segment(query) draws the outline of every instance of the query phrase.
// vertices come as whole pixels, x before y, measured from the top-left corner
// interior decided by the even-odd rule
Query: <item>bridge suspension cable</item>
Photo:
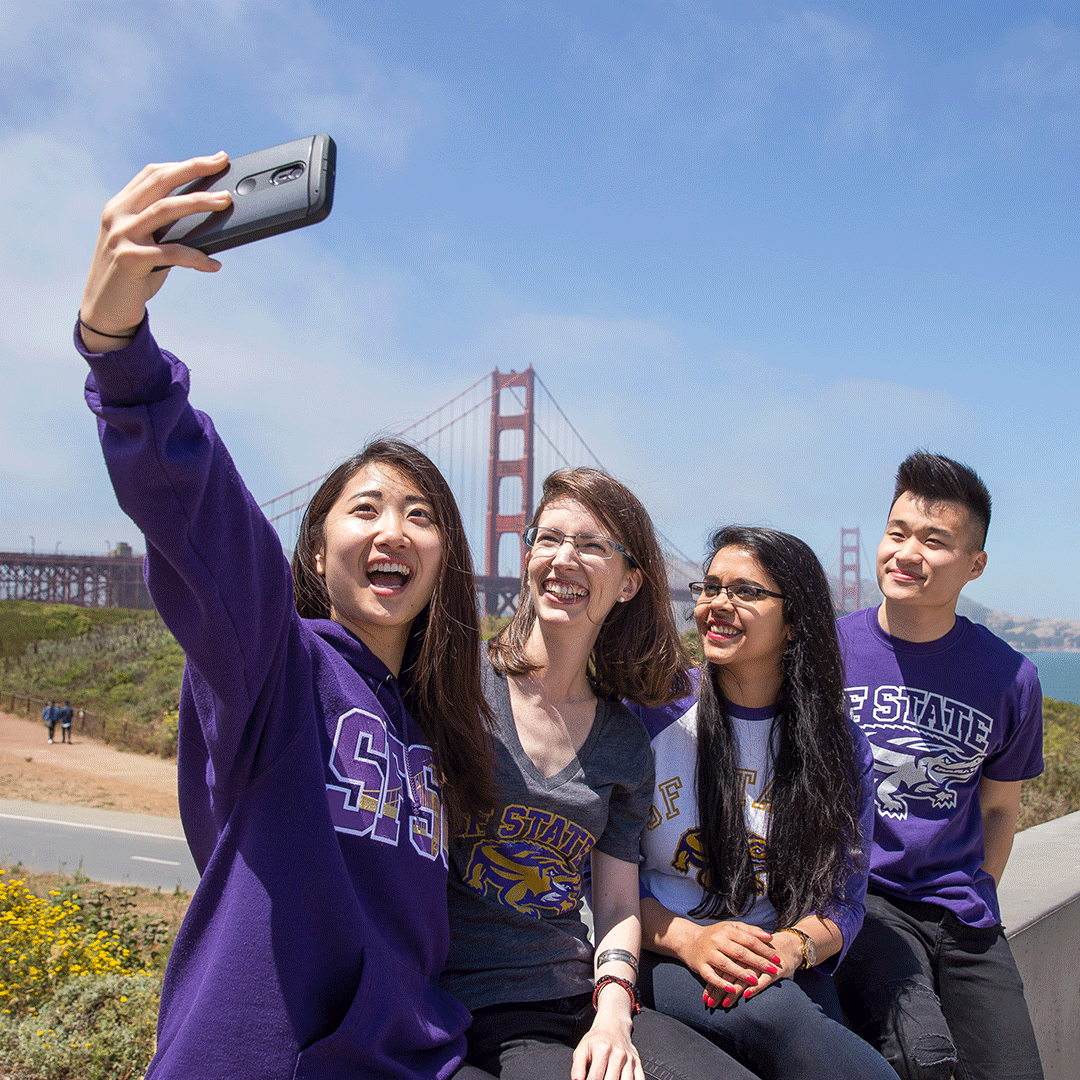
[[[556,468],[590,464],[600,469],[605,467],[546,386],[530,368],[527,374],[542,391],[532,403],[531,417],[524,417],[539,440],[525,435],[523,423],[513,421],[513,415],[526,413],[524,378],[500,376],[498,372],[487,374],[421,418],[390,432],[393,437],[405,438],[423,450],[439,466],[455,494],[470,539],[474,566],[479,574],[484,568],[505,582],[520,578],[521,554],[519,542],[499,543],[495,568],[485,558],[483,545],[492,513],[508,520],[527,507],[530,515],[544,477]],[[277,529],[285,547],[291,549],[298,533],[304,509],[329,471],[260,504]],[[696,565],[663,533],[659,534],[671,568],[672,582],[682,589],[688,572],[696,573]],[[532,459],[527,470],[502,469],[502,479],[489,491],[491,462],[518,460],[527,451]],[[524,476],[532,476],[532,491],[523,491]],[[492,415],[507,418],[495,432]]]

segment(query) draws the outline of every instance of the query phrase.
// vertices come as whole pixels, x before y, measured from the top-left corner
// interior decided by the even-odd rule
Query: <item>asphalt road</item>
[[[184,838],[180,821],[170,818],[120,813],[96,809],[0,799],[0,861],[10,865],[20,863],[28,869],[72,873],[78,869],[92,880],[111,884],[134,885],[172,890],[177,886],[191,893],[199,883],[199,875]]]

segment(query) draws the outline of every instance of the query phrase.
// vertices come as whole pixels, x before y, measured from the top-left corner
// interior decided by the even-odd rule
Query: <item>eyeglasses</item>
[[[579,556],[604,560],[611,560],[617,551],[621,552],[632,565],[637,565],[636,560],[622,545],[607,537],[590,534],[566,534],[557,529],[532,526],[523,532],[522,536],[526,546],[543,556],[554,554],[566,540],[570,540]]]
[[[714,600],[722,590],[727,594],[729,600],[747,604],[757,603],[764,595],[784,600],[783,594],[771,591],[758,586],[746,584],[739,584],[727,586],[713,581],[690,582],[688,587],[696,602],[700,600]]]

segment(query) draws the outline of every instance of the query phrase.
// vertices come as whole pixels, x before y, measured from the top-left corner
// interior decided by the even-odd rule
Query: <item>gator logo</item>
[[[765,837],[752,832],[747,832],[747,839],[755,876],[755,893],[757,897],[764,897],[767,892],[767,875],[766,870],[767,842]]]
[[[501,903],[534,918],[550,917],[573,912],[582,896],[582,875],[548,846],[528,841],[504,841],[485,839],[474,844],[463,877],[469,887],[486,897],[495,897]]]
[[[965,756],[957,752],[957,748],[940,741],[914,735],[892,739],[886,747],[872,745],[875,768],[880,777],[877,784],[876,797],[879,812],[885,816],[901,819],[907,819],[912,799],[928,801],[935,808],[955,809],[958,799],[955,785],[969,780],[978,772],[983,755]]]

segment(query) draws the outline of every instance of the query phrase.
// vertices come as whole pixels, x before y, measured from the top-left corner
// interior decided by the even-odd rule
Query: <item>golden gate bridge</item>
[[[437,464],[455,493],[472,545],[473,560],[483,612],[496,616],[509,613],[516,607],[524,561],[522,533],[531,520],[543,478],[556,468],[583,465],[604,467],[531,366],[522,372],[493,370],[451,400],[415,422],[388,433],[416,444]],[[295,543],[304,510],[325,473],[261,504],[288,549]],[[673,599],[690,601],[686,583],[697,574],[698,566],[661,535]]]
[[[524,558],[521,536],[532,516],[543,477],[556,468],[583,465],[604,467],[531,366],[521,372],[491,372],[424,417],[387,433],[418,445],[439,466],[455,494],[470,538],[482,611],[495,616],[511,612],[517,604]],[[81,556],[38,553],[0,553],[0,599],[26,599],[94,606],[151,607],[142,579],[142,558],[120,545],[107,556]],[[260,503],[288,552],[293,548],[304,509],[326,473]],[[837,577],[841,610],[856,610],[860,597],[860,558],[858,529],[843,529]],[[673,600],[690,602],[686,583],[699,575],[700,566],[661,534]]]

